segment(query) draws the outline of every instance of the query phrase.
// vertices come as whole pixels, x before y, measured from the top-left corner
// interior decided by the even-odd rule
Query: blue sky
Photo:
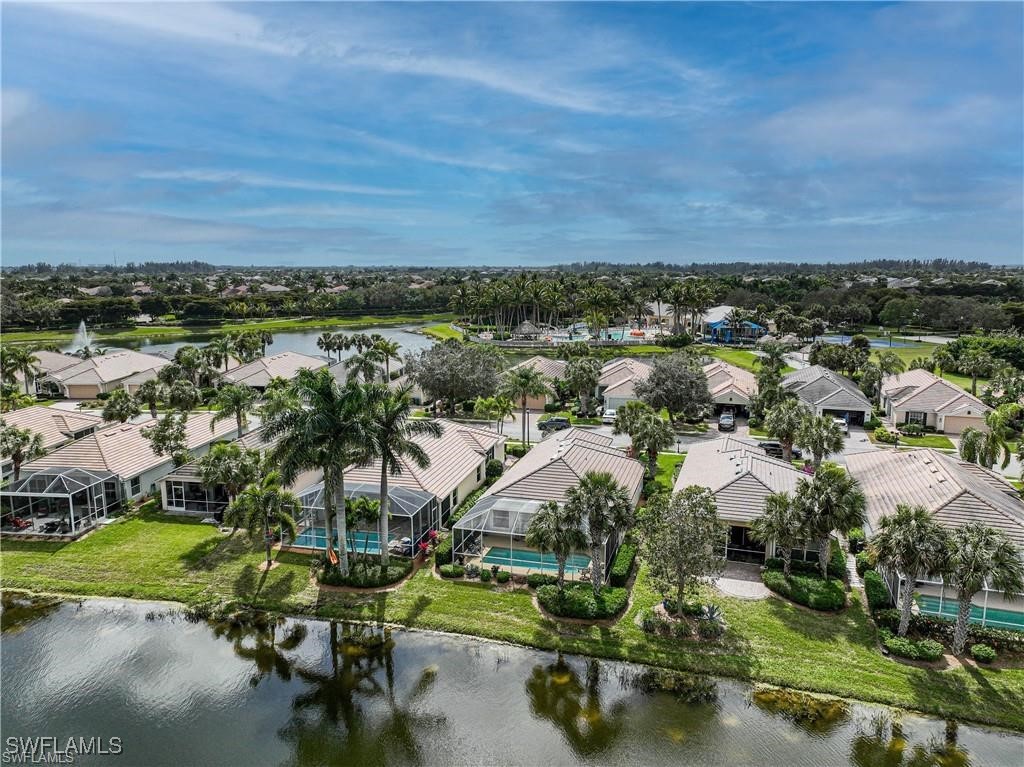
[[[328,4],[3,4],[3,262],[202,259],[221,264],[538,265],[579,261],[855,260],[880,257],[942,257],[1024,263],[1022,4]]]

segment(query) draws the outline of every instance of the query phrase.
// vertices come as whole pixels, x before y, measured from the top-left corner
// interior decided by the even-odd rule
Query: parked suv
[[[602,415],[602,424],[614,425],[616,418],[616,409],[605,409]]]
[[[846,420],[842,418],[837,417],[833,419],[833,420],[836,425],[838,425],[843,434],[849,434],[849,429],[848,424]]]
[[[718,431],[735,431],[735,416],[730,412],[724,412],[719,416],[718,425]]]
[[[568,418],[560,416],[554,416],[546,420],[542,421],[538,424],[539,430],[544,433],[558,431],[570,428],[571,424]]]
[[[782,458],[784,453],[783,448],[781,443],[777,441],[760,441],[757,446],[764,450],[767,455],[778,458]],[[792,449],[792,458],[797,459],[802,458],[802,451],[795,446]]]

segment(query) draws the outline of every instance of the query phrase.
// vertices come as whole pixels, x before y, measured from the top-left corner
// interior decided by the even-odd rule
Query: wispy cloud
[[[170,171],[144,171],[137,174],[139,179],[165,181],[179,181],[221,185],[328,192],[363,195],[404,196],[418,194],[413,190],[330,182],[307,179],[288,178],[264,175],[248,172],[196,168]]]

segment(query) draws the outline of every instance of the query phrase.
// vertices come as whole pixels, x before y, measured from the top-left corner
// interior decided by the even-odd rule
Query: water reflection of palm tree
[[[857,767],[966,767],[971,764],[969,756],[957,743],[957,727],[955,722],[947,722],[944,740],[934,739],[926,745],[922,744],[910,745],[898,720],[879,713],[866,728],[861,727],[851,742],[850,762]]]
[[[280,732],[281,737],[295,746],[291,763],[295,765],[421,763],[425,761],[424,746],[437,740],[446,723],[444,715],[426,714],[415,711],[415,704],[430,689],[435,677],[433,669],[425,669],[416,685],[401,700],[395,695],[394,642],[388,629],[379,632],[371,626],[357,626],[332,622],[330,626],[330,670],[325,670],[296,666],[294,671],[309,687],[293,699],[293,718]]]
[[[291,680],[294,660],[286,654],[296,650],[306,638],[307,630],[304,624],[296,623],[286,628],[280,642],[277,635],[279,630],[287,625],[287,620],[281,616],[269,616],[265,614],[231,616],[223,620],[210,622],[215,636],[231,641],[235,655],[254,664],[255,672],[249,682],[254,688],[266,677],[273,674],[286,681]]]
[[[625,706],[621,701],[602,711],[600,683],[600,664],[593,660],[588,661],[585,681],[581,681],[578,672],[559,654],[555,664],[535,666],[526,684],[533,716],[548,720],[556,726],[577,756],[592,756],[608,750],[617,739],[624,725]]]

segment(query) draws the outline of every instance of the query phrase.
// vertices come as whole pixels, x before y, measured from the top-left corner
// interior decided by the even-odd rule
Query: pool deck
[[[537,573],[552,575],[557,575],[557,565],[547,565],[542,567],[501,564],[496,564],[500,569],[510,572],[514,575],[526,576]],[[493,547],[486,547],[481,555],[465,556],[465,565],[475,565],[483,569],[490,569],[495,563],[483,561]],[[570,582],[581,581],[589,581],[589,577],[581,578],[578,569],[566,566],[565,579]]]

